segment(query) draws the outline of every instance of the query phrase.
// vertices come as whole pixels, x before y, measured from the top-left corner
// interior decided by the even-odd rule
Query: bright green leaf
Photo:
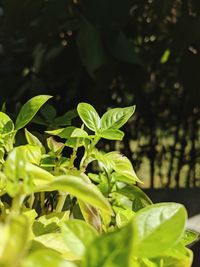
[[[181,204],[173,203],[161,203],[159,204],[154,204],[142,209],[135,215],[133,220],[136,233],[137,231],[137,248],[138,246],[137,256],[151,258],[156,257],[161,255],[168,249],[175,245],[179,241],[182,236],[184,232],[187,217],[187,213],[185,209]]]
[[[8,222],[4,225],[0,224],[0,231],[1,235],[0,242],[0,266],[10,266],[18,266],[19,263],[23,256],[26,249],[27,244],[29,237],[29,224],[27,219],[25,215],[21,215],[14,217],[10,217]]]
[[[133,202],[132,207],[132,209],[136,212],[143,208],[152,204],[152,202],[148,196],[138,187],[134,186],[127,186],[118,190],[117,193],[121,194],[125,196]]]
[[[45,152],[45,148],[44,147],[38,138],[31,133],[26,129],[25,130],[25,136],[28,143],[28,144],[40,147],[42,152],[46,153]]]
[[[165,64],[168,60],[170,56],[171,52],[168,48],[167,50],[165,50],[160,60],[161,65],[162,64]]]
[[[116,214],[116,223],[117,227],[121,228],[122,227],[124,226],[131,221],[131,219],[135,216],[135,212],[131,210],[127,209],[120,208],[118,207],[114,207],[114,210]]]
[[[135,106],[129,106],[131,107],[121,108],[116,108],[108,110],[102,117],[101,120],[101,129],[103,130],[114,129],[118,129],[124,125],[129,119],[133,114],[135,110]]]
[[[78,257],[82,257],[85,252],[87,247],[91,244],[98,235],[94,228],[85,222],[80,220],[70,220],[63,224],[61,228],[63,238],[65,243],[70,250]]]
[[[12,132],[14,129],[14,125],[12,121],[9,116],[2,112],[0,112],[0,134],[6,134]]]
[[[118,152],[117,151],[113,151],[106,154],[104,156],[108,162],[109,162],[113,169],[114,170],[118,173],[126,177],[131,180],[132,180],[133,184],[135,182],[141,182],[137,176],[136,175],[132,165],[129,159]]]
[[[180,242],[185,246],[186,246],[196,241],[199,237],[199,233],[196,232],[189,229],[187,229],[184,233],[184,234]]]
[[[131,258],[132,250],[134,250],[133,243],[134,233],[134,229],[132,224],[128,224],[126,227],[111,233],[105,234],[96,239],[88,248],[85,255],[83,259],[83,267],[117,267],[121,266],[128,267],[132,267]]]
[[[65,144],[61,142],[57,142],[57,141],[52,138],[54,137],[50,137],[48,138],[47,139],[47,143],[48,147],[53,154],[53,156],[58,155],[61,153],[65,146]]]
[[[29,123],[36,114],[38,111],[47,100],[51,98],[51,96],[47,95],[40,95],[32,98],[23,105],[17,117],[15,126],[16,130],[18,130],[22,128]]]
[[[87,103],[80,103],[77,108],[78,113],[81,119],[88,128],[93,131],[96,132],[99,130],[100,126],[100,118],[97,112],[92,105],[91,105]]]
[[[86,183],[81,176],[65,175],[63,175],[56,178],[55,177],[53,182],[49,184],[46,184],[44,188],[41,187],[40,190],[54,191],[56,190],[60,191],[67,192],[75,196],[79,199],[88,203],[95,207],[102,209],[110,213],[112,212],[111,208],[109,203],[96,186],[91,183]]]
[[[193,254],[191,250],[187,248],[180,244],[178,244],[168,250],[164,253],[163,254],[161,258],[155,259],[151,259],[156,263],[162,261],[162,266],[171,267],[191,267],[192,265],[193,258]]]
[[[37,236],[52,233],[58,232],[59,228],[62,224],[62,223],[67,221],[69,218],[69,211],[65,211],[63,212],[53,212],[49,214],[41,216],[36,220],[35,221],[33,225],[33,233]]]
[[[71,137],[84,138],[90,138],[88,135],[88,133],[82,129],[78,128],[74,129],[74,130],[71,135]]]
[[[39,249],[29,254],[25,259],[21,267],[42,267],[46,266],[57,267],[77,267],[77,265],[71,262],[65,260],[60,254],[56,252],[51,249]]]
[[[123,139],[124,135],[125,134],[121,131],[117,129],[109,129],[105,130],[99,133],[98,135],[102,137],[103,138],[110,140],[119,140],[121,141]]]

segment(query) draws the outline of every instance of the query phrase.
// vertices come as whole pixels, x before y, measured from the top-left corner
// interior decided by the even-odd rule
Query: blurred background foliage
[[[133,119],[125,128],[126,136],[122,143],[113,143],[110,148],[104,141],[100,144],[108,149],[119,149],[131,159],[139,175],[144,182],[145,186],[156,187],[191,187],[200,186],[200,105],[200,1],[196,0],[24,0],[0,0],[0,75],[1,105],[5,100],[10,110],[14,111],[16,104],[37,94],[46,93],[54,95],[54,105],[60,114],[75,107],[79,101],[87,101],[94,105],[100,113],[109,107],[124,106],[137,104],[137,111]]]

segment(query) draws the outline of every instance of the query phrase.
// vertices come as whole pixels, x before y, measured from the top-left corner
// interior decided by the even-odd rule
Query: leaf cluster
[[[186,230],[185,225],[187,217],[187,212],[181,204],[173,203],[166,203],[154,204],[136,184],[141,182],[137,176],[129,159],[125,156],[116,151],[107,152],[98,150],[98,143],[101,138],[112,140],[122,140],[124,133],[120,128],[128,121],[135,111],[135,106],[110,109],[101,117],[89,103],[80,103],[77,108],[77,113],[69,112],[60,117],[49,116],[43,107],[42,113],[46,121],[52,119],[54,123],[48,127],[44,134],[46,141],[42,141],[35,135],[26,129],[24,130],[26,145],[16,145],[17,133],[29,123],[40,109],[51,96],[41,95],[31,99],[23,105],[14,123],[5,112],[0,112],[0,232],[1,236],[0,245],[0,266],[5,267],[57,266],[70,267],[120,267],[124,266],[129,267],[135,266],[142,267],[183,267],[190,267],[192,262],[192,253],[186,246],[197,238],[197,233]],[[76,113],[80,116],[80,127],[69,125]],[[94,162],[98,165],[96,173],[88,172],[88,166]],[[52,110],[49,105],[47,110]]]

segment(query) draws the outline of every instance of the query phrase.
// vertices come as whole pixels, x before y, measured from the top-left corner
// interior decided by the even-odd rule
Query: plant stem
[[[69,169],[72,169],[74,166],[74,162],[77,156],[76,153],[77,155],[77,148],[78,147],[74,148],[70,158],[69,167]]]
[[[45,212],[45,207],[44,209],[45,201],[45,192],[41,192],[40,195],[40,202],[42,213],[43,215]]]
[[[34,203],[35,198],[34,193],[32,193],[29,198],[29,202],[28,200],[29,204],[29,208],[33,209],[32,208]]]
[[[11,209],[12,213],[14,213],[19,214],[21,209],[21,205],[22,205],[25,198],[25,195],[19,194],[17,195],[13,198]]]
[[[85,172],[86,169],[88,164],[90,163],[89,159],[93,150],[100,139],[100,137],[96,136],[90,145],[88,149],[85,149],[85,152],[83,157],[81,161],[79,169],[84,172]]]
[[[58,212],[61,212],[63,208],[68,194],[67,193],[63,193],[61,191],[58,199],[58,202],[56,206],[56,210],[54,211]]]

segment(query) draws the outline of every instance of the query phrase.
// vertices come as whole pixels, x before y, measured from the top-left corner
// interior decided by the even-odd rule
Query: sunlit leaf
[[[29,237],[29,226],[27,218],[23,215],[18,215],[20,216],[10,217],[8,222],[4,225],[0,224],[0,230],[1,234],[0,243],[0,266],[17,266],[24,255]]]
[[[77,108],[78,113],[81,119],[88,128],[93,131],[96,132],[99,130],[100,126],[100,118],[98,114],[92,105],[91,105],[87,103],[80,103]]]
[[[134,233],[134,229],[132,224],[128,224],[126,227],[111,233],[105,234],[94,240],[94,241],[88,248],[83,259],[83,267],[117,267],[121,266],[132,267],[131,258],[132,250],[134,250],[133,241]]]
[[[114,129],[118,129],[124,125],[129,119],[133,114],[135,110],[135,106],[130,106],[132,107],[120,108],[116,108],[108,110],[102,117],[101,120],[101,129],[103,130]]]
[[[133,219],[136,233],[137,231],[137,244],[138,250],[136,254],[141,257],[153,258],[161,255],[168,249],[176,244],[180,239],[183,235],[185,227],[187,216],[186,210],[181,204],[173,203],[162,203],[151,205],[137,212]]]
[[[35,115],[45,102],[51,98],[51,96],[47,95],[40,95],[32,98],[23,105],[17,117],[15,125],[16,130],[18,130],[22,128],[30,122]]]
[[[40,190],[54,191],[57,190],[70,193],[71,194],[75,196],[79,199],[88,203],[95,207],[102,209],[108,212],[108,213],[112,213],[112,211],[109,203],[96,186],[91,183],[86,183],[81,176],[63,175],[62,176],[56,177],[53,182],[45,185],[45,187],[37,188]]]
[[[43,248],[45,249],[40,249],[33,252],[28,255],[25,259],[22,264],[22,267],[42,267],[46,266],[57,267],[77,267],[77,265],[76,264],[65,260],[60,254],[56,252],[51,249],[47,249]]]

